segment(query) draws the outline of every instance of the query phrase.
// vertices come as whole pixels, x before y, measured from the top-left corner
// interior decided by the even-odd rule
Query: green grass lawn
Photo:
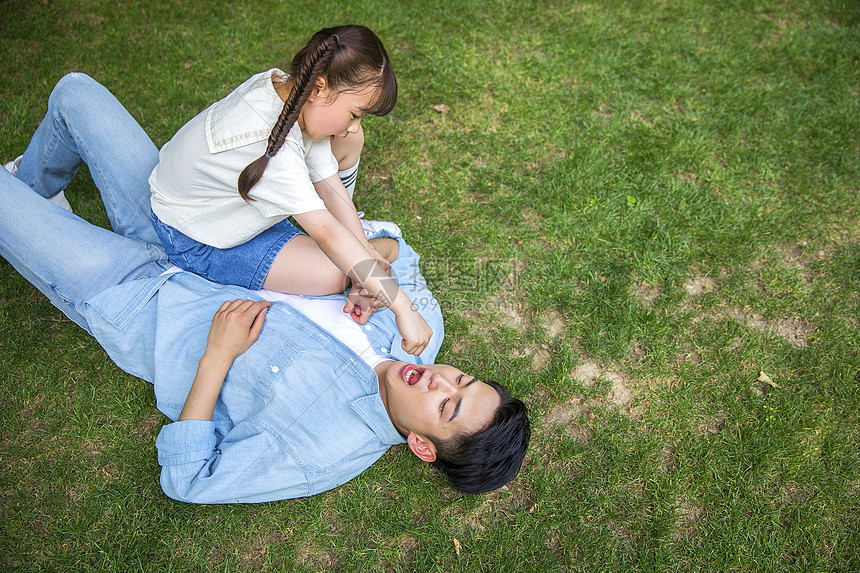
[[[296,571],[860,571],[860,212],[860,7],[855,0],[798,1],[612,0],[605,2],[298,2],[5,0],[0,31],[0,160],[20,154],[41,119],[52,85],[68,71],[84,71],[107,85],[160,146],[187,120],[257,71],[284,65],[315,30],[327,25],[364,22],[384,39],[402,87],[396,111],[384,118],[369,118],[356,204],[372,219],[396,220],[423,259],[423,269],[445,312],[447,335],[439,360],[503,382],[532,408],[533,439],[524,469],[511,485],[487,496],[462,496],[403,449],[394,449],[365,473],[340,489],[308,499],[244,506],[194,506],[171,501],[160,491],[154,439],[166,419],[155,408],[152,387],[117,369],[97,344],[53,307],[6,263],[0,260],[0,563],[2,571],[271,570]],[[106,226],[93,183],[83,171],[66,192],[77,213]]]

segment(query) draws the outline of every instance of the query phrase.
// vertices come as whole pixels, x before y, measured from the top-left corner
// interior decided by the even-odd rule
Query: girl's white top
[[[289,216],[326,208],[312,184],[336,174],[339,169],[328,140],[315,142],[294,123],[283,146],[270,160],[262,178],[249,192],[254,201],[246,202],[238,193],[238,176],[246,166],[264,154],[269,135],[283,107],[283,102],[275,90],[272,80],[274,74],[285,76],[281,70],[275,68],[253,76],[223,99],[215,103],[185,124],[160,150],[158,163],[149,178],[152,210],[161,221],[197,241],[219,248],[227,248],[246,242],[261,232]]]

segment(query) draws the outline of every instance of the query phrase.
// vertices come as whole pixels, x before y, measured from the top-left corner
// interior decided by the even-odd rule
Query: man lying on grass
[[[529,424],[524,405],[495,382],[484,383],[451,366],[432,364],[442,340],[442,316],[418,269],[418,255],[398,236],[375,239],[374,247],[391,261],[391,274],[434,330],[432,341],[418,358],[405,353],[393,314],[385,309],[358,322],[345,315],[343,295],[314,299],[220,285],[170,265],[150,221],[148,176],[157,160],[157,150],[139,126],[107,90],[88,89],[87,97],[75,97],[74,82],[65,82],[65,92],[55,87],[46,116],[17,166],[17,176],[0,168],[0,254],[69,318],[93,335],[119,367],[154,384],[158,408],[174,422],[163,427],[156,441],[163,491],[174,499],[198,503],[260,502],[312,495],[337,487],[367,469],[392,445],[405,442],[416,456],[440,469],[461,492],[480,493],[501,487],[517,474],[529,440]],[[83,162],[87,163],[104,202],[114,232],[93,225],[46,199],[61,192]]]

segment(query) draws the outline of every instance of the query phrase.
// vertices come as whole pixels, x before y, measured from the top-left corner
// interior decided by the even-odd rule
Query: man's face
[[[495,389],[454,367],[446,365],[418,366],[402,362],[382,362],[378,370],[380,382],[380,393],[390,418],[397,429],[404,435],[414,434],[425,439],[432,437],[447,439],[461,433],[471,434],[481,430],[490,423],[501,400]]]

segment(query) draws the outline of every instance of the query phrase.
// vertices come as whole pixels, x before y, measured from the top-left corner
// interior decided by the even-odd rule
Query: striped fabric
[[[339,171],[338,174],[344,186],[351,197],[354,195],[355,186],[360,160],[360,158],[353,167],[345,170]]]

